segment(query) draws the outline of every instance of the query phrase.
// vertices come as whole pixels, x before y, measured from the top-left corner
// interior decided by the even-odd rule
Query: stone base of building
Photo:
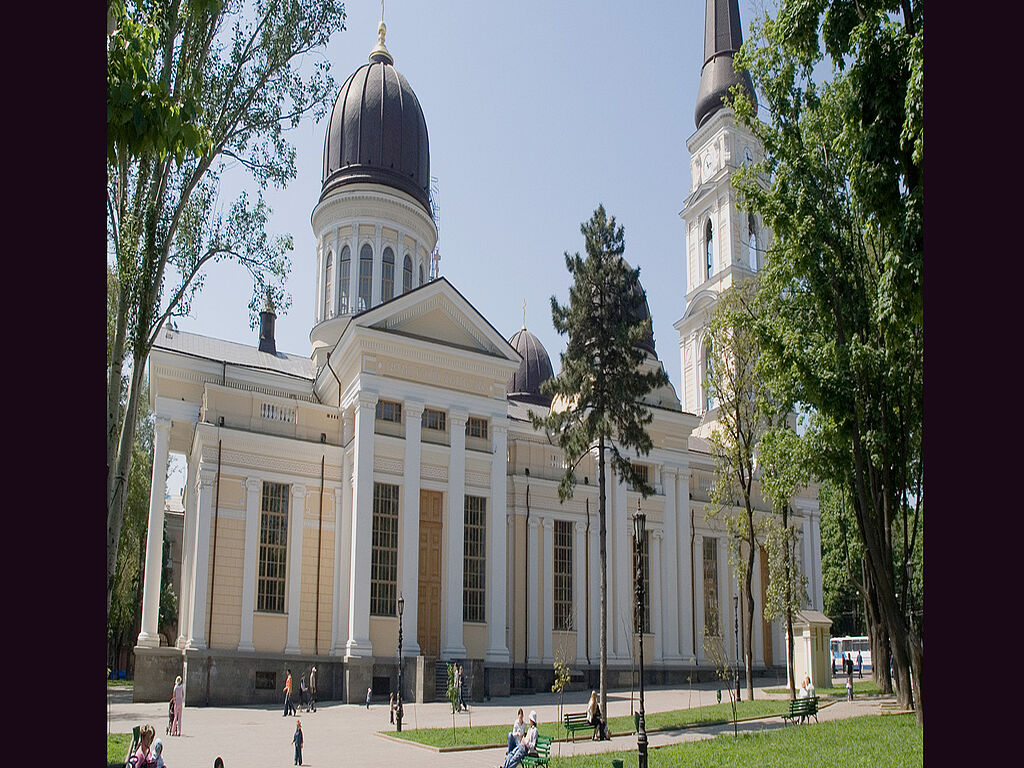
[[[177,676],[183,675],[183,651],[174,647],[151,647],[137,646],[134,649],[135,663],[133,690],[133,701],[139,703],[169,701]]]

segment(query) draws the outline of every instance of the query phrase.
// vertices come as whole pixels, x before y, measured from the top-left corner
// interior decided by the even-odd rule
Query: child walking
[[[302,757],[303,735],[301,729],[301,721],[297,720],[296,723],[296,730],[293,736],[293,740],[295,752],[294,757],[294,764],[299,767],[302,763]]]

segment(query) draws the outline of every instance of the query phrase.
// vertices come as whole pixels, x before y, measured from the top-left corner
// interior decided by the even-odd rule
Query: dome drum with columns
[[[277,350],[273,305],[265,305],[258,342],[247,345],[164,328],[149,354],[150,404],[155,415],[153,476],[141,627],[135,654],[135,701],[163,701],[177,674],[184,677],[186,704],[278,704],[285,667],[297,678],[317,665],[319,701],[363,702],[366,690],[392,690],[400,622],[403,632],[403,698],[410,703],[444,699],[432,672],[451,660],[463,665],[470,698],[507,695],[514,690],[551,690],[555,658],[572,667],[589,689],[599,686],[600,593],[597,450],[573,458],[577,481],[572,499],[561,500],[557,490],[568,461],[550,435],[534,428],[531,417],[552,407],[541,386],[554,372],[547,351],[526,325],[507,340],[446,277],[429,274],[438,234],[428,206],[429,150],[421,107],[384,46],[383,22],[375,49],[340,91],[325,137],[323,183],[312,214],[317,272],[309,355]],[[728,632],[735,620],[730,597],[739,583],[730,566],[725,524],[705,516],[714,466],[706,441],[694,437],[706,413],[681,402],[670,383],[642,398],[649,410],[652,451],[628,457],[644,471],[655,492],[645,499],[609,471],[606,489],[608,687],[627,688],[633,683],[636,639],[630,627],[635,598],[630,518],[639,507],[647,513],[649,577],[644,644],[652,682],[674,684],[715,679],[716,659],[703,640]],[[180,599],[177,627],[158,627],[166,465],[170,452],[183,455],[186,471],[180,569],[172,587]],[[809,491],[793,501],[799,558],[814,608],[821,608],[817,497]],[[779,621],[754,625],[754,668],[772,675],[785,664],[784,634]],[[731,207],[723,174],[696,188],[686,210],[708,213],[707,191]],[[727,110],[719,110],[697,130],[700,143],[730,138]],[[766,588],[759,551],[754,570],[756,610],[763,608]],[[645,368],[660,366],[652,333],[642,341]],[[758,514],[770,514],[769,504],[757,499]],[[645,299],[638,320],[651,315]]]

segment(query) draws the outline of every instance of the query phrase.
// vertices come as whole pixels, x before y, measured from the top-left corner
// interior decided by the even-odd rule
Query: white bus
[[[849,655],[855,666],[855,672],[858,651],[862,657],[863,670],[872,670],[870,643],[867,636],[847,636],[831,638],[830,642],[833,665],[838,674],[842,672],[842,660],[845,654]]]

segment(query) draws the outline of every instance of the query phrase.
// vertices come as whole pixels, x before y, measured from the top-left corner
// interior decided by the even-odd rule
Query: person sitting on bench
[[[592,691],[587,710],[587,721],[594,726],[594,730],[592,740],[605,740],[607,737],[605,720],[601,712],[596,691]]]

